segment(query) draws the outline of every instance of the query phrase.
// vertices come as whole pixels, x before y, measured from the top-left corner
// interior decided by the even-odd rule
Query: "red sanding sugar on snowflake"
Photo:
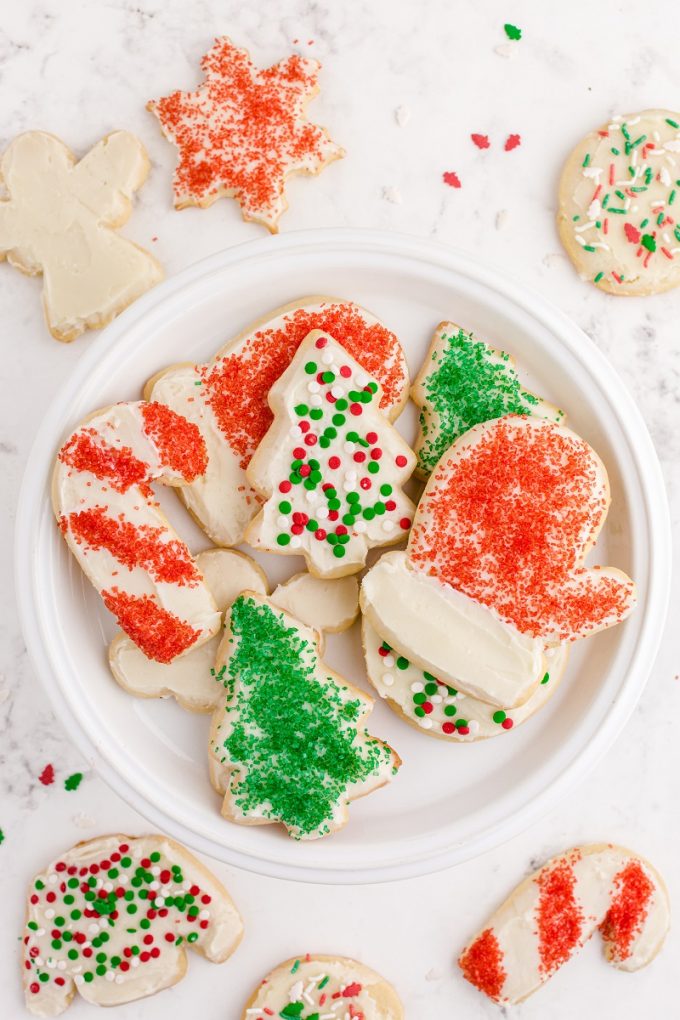
[[[200,62],[206,78],[195,92],[176,92],[146,105],[158,118],[165,136],[178,147],[180,157],[174,176],[175,207],[180,208],[190,205],[208,206],[220,197],[234,197],[240,203],[245,220],[255,220],[276,233],[278,219],[287,206],[284,192],[286,177],[294,173],[316,174],[328,163],[344,155],[325,130],[307,121],[304,105],[316,94],[320,62],[295,54],[265,70],[256,69],[246,50],[236,47],[228,37],[220,37]]]

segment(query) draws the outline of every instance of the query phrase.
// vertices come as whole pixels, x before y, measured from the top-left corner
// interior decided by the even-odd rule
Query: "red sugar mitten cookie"
[[[510,415],[472,428],[450,447],[434,470],[418,506],[406,554],[392,553],[382,558],[363,580],[362,607],[380,636],[417,665],[470,694],[503,708],[523,704],[544,674],[544,646],[578,639],[620,622],[635,605],[635,584],[618,569],[582,565],[604,522],[609,504],[609,488],[605,467],[587,443],[571,431],[546,419]]]
[[[179,149],[179,160],[174,176],[175,207],[182,208],[191,205],[207,207],[220,197],[234,197],[240,203],[244,220],[254,220],[276,233],[278,220],[286,208],[285,179],[294,173],[317,174],[332,161],[345,155],[342,149],[333,142],[326,131],[307,120],[306,103],[318,92],[317,79],[321,66],[318,61],[295,54],[265,70],[256,69],[247,51],[234,45],[228,37],[220,37],[200,62],[206,78],[194,92],[176,92],[146,105],[159,119],[164,135]]]
[[[512,1005],[522,1001],[535,991],[575,954],[599,928],[608,962],[622,970],[635,971],[650,963],[662,946],[669,926],[670,906],[663,880],[650,864],[629,850],[610,844],[599,844],[572,849],[552,859],[518,886],[461,955],[458,962],[465,978],[496,1002]]]
[[[135,1001],[175,984],[184,976],[187,966],[186,948],[194,949],[211,962],[222,963],[235,951],[244,931],[241,919],[225,888],[193,855],[168,837],[157,835],[131,837],[115,834],[80,843],[45,868],[31,883],[23,943],[23,974],[27,1009],[36,1017],[56,1017],[68,1007],[77,991],[88,1002],[109,1007]]]

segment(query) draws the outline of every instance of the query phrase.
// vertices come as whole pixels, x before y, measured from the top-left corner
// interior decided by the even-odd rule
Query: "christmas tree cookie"
[[[380,410],[380,387],[329,334],[315,330],[303,341],[286,371],[273,386],[268,397],[275,419],[251,461],[247,472],[249,481],[265,503],[244,536],[251,545],[273,552],[304,555],[311,573],[325,578],[361,571],[369,549],[399,542],[411,526],[414,507],[401,488],[412,472],[416,460],[411,450]]]
[[[238,597],[225,617],[225,636],[219,650],[215,669],[224,686],[223,705],[214,713],[210,737],[211,781],[223,798],[222,815],[239,824],[282,823],[294,839],[316,839],[337,830],[347,822],[349,802],[389,782],[401,763],[394,749],[367,733],[365,723],[374,701],[330,669],[322,660],[319,634],[279,608],[267,597],[246,592]]]
[[[438,325],[425,360],[411,390],[412,399],[420,408],[420,430],[415,449],[418,459],[416,473],[426,480],[441,457],[453,442],[474,425],[509,414],[531,414],[559,421],[564,419],[563,412],[523,387],[511,357],[503,351],[496,350],[456,324],[444,321]]]
[[[186,948],[195,949],[213,963],[223,962],[234,952],[243,934],[242,921],[229,895],[219,881],[183,847],[165,836],[153,835],[136,838],[112,834],[81,843],[50,864],[31,882],[23,944],[23,972],[27,1009],[37,1017],[54,1017],[64,1012],[77,992],[89,1003],[110,1006],[131,1002],[173,985],[183,977],[187,967]]]

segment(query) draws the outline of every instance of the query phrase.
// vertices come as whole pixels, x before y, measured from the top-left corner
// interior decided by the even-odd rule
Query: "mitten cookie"
[[[381,637],[411,661],[454,687],[504,709],[525,703],[545,673],[544,647],[584,637],[625,618],[635,604],[634,582],[614,568],[586,568],[582,564],[605,519],[609,502],[608,480],[603,464],[586,442],[568,429],[542,418],[509,416],[474,427],[462,436],[441,459],[420,500],[406,553],[388,553],[367,573],[362,586],[362,609]]]
[[[245,220],[254,220],[276,233],[279,216],[286,210],[285,179],[295,173],[315,174],[344,154],[325,131],[306,119],[306,104],[318,92],[317,81],[321,63],[295,54],[263,71],[256,69],[246,50],[236,47],[228,37],[220,37],[200,62],[206,78],[195,92],[176,92],[146,105],[155,114],[167,139],[178,147],[179,161],[174,176],[175,207],[182,208],[189,205],[208,206],[221,197],[234,197],[239,203]]]
[[[381,638],[364,616],[362,622],[362,636],[368,679],[381,697],[404,720],[430,736],[457,742],[469,742],[499,736],[524,722],[546,703],[558,687],[563,677],[568,657],[568,646],[564,644],[544,650],[546,671],[531,696],[519,707],[506,711],[460,691],[412,663]]]
[[[647,110],[634,115],[614,117],[611,122],[588,134],[571,153],[564,167],[560,181],[557,222],[560,238],[581,277],[594,283],[599,288],[615,295],[649,295],[673,288],[680,283],[680,228],[676,224],[676,197],[680,175],[680,114],[664,110]]]
[[[150,483],[156,480],[172,486],[193,480],[207,468],[206,448],[196,426],[159,403],[134,402],[117,404],[97,412],[72,433],[58,454],[53,476],[52,499],[56,519],[73,555],[127,635],[147,657],[165,663],[209,640],[219,630],[221,618],[211,594],[186,545],[173,530],[156,501]]]
[[[380,388],[332,336],[315,329],[302,343],[287,369],[270,390],[269,401],[275,419],[250,462],[246,475],[265,503],[246,531],[245,540],[255,547],[285,554],[303,554],[311,573],[325,578],[361,571],[370,548],[399,542],[410,528],[414,507],[401,488],[412,472],[415,461],[412,451],[379,409]]]
[[[412,399],[420,408],[420,431],[414,448],[418,458],[416,472],[420,478],[427,479],[441,457],[453,442],[474,425],[509,414],[531,414],[557,421],[564,420],[563,412],[523,387],[512,359],[506,352],[496,350],[452,322],[441,322],[436,330],[424,362],[411,390]]]
[[[393,987],[379,975],[361,963],[349,958],[307,954],[285,961],[268,974],[246,1004],[241,1020],[267,1020],[271,1017],[280,1017],[286,1020],[377,1020],[403,1020],[404,1015],[402,1005]]]
[[[648,965],[661,948],[669,926],[670,907],[665,886],[660,876],[650,864],[629,850],[608,843],[576,848],[554,858],[519,885],[460,956],[459,965],[466,979],[496,1002],[512,1005],[522,1001],[535,991],[580,949],[597,929],[601,932],[607,961],[622,970],[633,971]]]
[[[37,1017],[59,1016],[69,1005],[76,991],[89,1003],[110,1006],[131,1002],[173,985],[183,977],[187,966],[186,947],[195,949],[212,962],[221,963],[232,954],[242,937],[243,927],[238,912],[224,887],[198,860],[177,843],[161,835],[134,837],[111,835],[80,843],[50,865],[34,879],[30,890],[24,942],[24,981],[27,1009]]]
[[[347,822],[349,802],[389,782],[401,763],[393,748],[368,734],[365,723],[374,701],[330,669],[322,660],[319,634],[273,604],[272,600],[247,592],[239,596],[225,616],[225,636],[219,650],[215,668],[224,685],[223,705],[213,715],[210,741],[211,781],[223,798],[222,815],[243,825],[281,822],[295,839],[315,839],[340,828]]]
[[[34,130],[16,137],[7,149],[0,165],[0,178],[8,197],[0,202],[0,257],[30,275],[43,274],[43,303],[48,329],[57,340],[71,341],[87,329],[103,327],[123,309],[162,278],[162,269],[150,254],[115,232],[130,218],[132,196],[146,180],[149,166],[147,155],[138,138],[122,130],[106,136],[80,160],[54,135]]]
[[[402,410],[408,396],[408,374],[404,353],[396,336],[367,311],[354,304],[330,298],[309,297],[275,311],[222,348],[211,362],[203,365],[178,365],[165,370],[150,380],[144,391],[145,399],[163,402],[198,426],[208,450],[208,467],[205,474],[177,491],[199,525],[216,544],[229,546],[241,542],[246,525],[258,511],[259,502],[246,477],[246,469],[254,452],[274,419],[268,403],[269,390],[291,362],[301,342],[314,328],[329,332],[381,387],[380,407],[392,422]]]

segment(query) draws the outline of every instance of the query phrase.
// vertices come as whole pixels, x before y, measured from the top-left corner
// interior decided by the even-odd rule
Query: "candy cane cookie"
[[[418,460],[415,474],[426,480],[441,457],[452,443],[474,425],[509,414],[530,414],[564,422],[564,412],[522,386],[513,358],[503,351],[497,350],[453,322],[443,321],[436,329],[427,355],[411,389],[411,397],[420,408],[420,428],[415,447]]]
[[[604,522],[610,501],[607,474],[601,461],[587,443],[565,427],[543,418],[511,415],[473,427],[454,443],[435,468],[420,500],[406,552],[387,552],[362,580],[361,609],[379,635],[408,660],[453,687],[501,709],[514,708],[528,701],[546,671],[545,648],[591,635],[624,619],[635,605],[635,584],[614,567],[584,567],[584,560]]]
[[[559,184],[557,223],[560,238],[580,277],[613,295],[647,295],[662,292],[680,284],[680,227],[677,222],[676,201],[680,186],[680,114],[665,110],[648,110],[629,116],[618,116],[583,138],[568,157]]]
[[[395,1020],[404,1020],[403,1007],[395,990],[386,980],[363,964],[348,958],[307,953],[283,962],[264,978],[245,1006],[241,1020],[268,1020],[272,1017],[280,1017],[286,1020]]]
[[[206,449],[197,426],[159,403],[127,402],[99,410],[75,430],[58,453],[53,476],[52,501],[58,524],[73,555],[122,628],[148,658],[168,663],[187,650],[208,641],[220,628],[220,613],[190,553],[162,513],[149,483],[155,480],[174,486],[195,479],[206,467]]]
[[[331,334],[381,387],[381,407],[391,422],[397,417],[408,399],[408,372],[404,354],[396,335],[364,309],[353,303],[327,297],[307,297],[278,309],[252,325],[221,349],[210,363],[198,365],[175,365],[157,374],[145,385],[144,398],[164,403],[198,426],[208,451],[207,472],[177,490],[195,520],[216,545],[233,546],[241,541],[246,527],[259,508],[259,499],[245,476],[252,455],[274,420],[267,398],[271,387],[286,369],[303,339],[315,328]]]
[[[649,863],[631,851],[611,844],[600,844],[575,848],[555,857],[519,885],[462,953],[458,962],[465,978],[495,1002],[512,1005],[521,1002],[534,992],[580,949],[597,929],[601,932],[607,961],[621,970],[635,971],[649,964],[661,948],[669,926],[670,906],[662,878]]]
[[[119,835],[102,836],[75,846],[39,873],[30,885],[23,943],[23,977],[27,1009],[36,1017],[57,1017],[68,1007],[77,991],[85,1001],[106,1007],[132,1002],[176,984],[187,970],[186,948],[193,949],[213,963],[223,963],[236,949],[244,932],[241,919],[226,889],[197,859],[175,841],[160,835],[133,837]]]

